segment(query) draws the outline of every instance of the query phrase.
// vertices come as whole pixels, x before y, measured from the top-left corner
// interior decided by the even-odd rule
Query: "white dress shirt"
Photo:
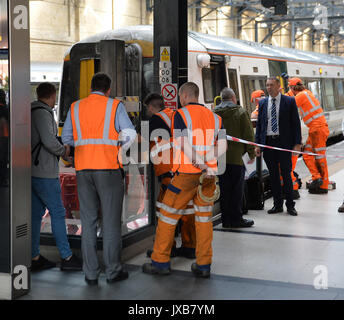
[[[271,125],[271,121],[272,115],[271,117],[272,103],[272,99],[274,99],[270,96],[269,95],[268,102],[267,118],[268,120],[267,131],[266,135],[269,136],[275,135],[279,135],[279,124],[278,126],[279,118],[279,113],[281,97],[281,93],[279,93],[275,98],[276,111],[277,121],[277,131],[275,132],[272,131]]]

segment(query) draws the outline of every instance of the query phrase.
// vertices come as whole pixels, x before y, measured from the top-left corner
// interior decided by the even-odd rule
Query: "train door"
[[[59,105],[59,123],[61,128],[73,101],[87,97],[90,92],[91,80],[94,74],[100,71],[109,74],[112,79],[110,96],[121,100],[125,106],[129,116],[134,125],[139,124],[142,117],[142,110],[140,101],[142,96],[142,50],[138,44],[125,45],[124,41],[112,40],[105,40],[97,43],[81,43],[73,46],[70,53],[65,59],[61,85],[61,91]],[[149,165],[141,163],[143,159],[138,158],[136,162],[124,165],[125,185],[125,193],[123,205],[122,225],[123,245],[125,246],[153,232],[153,219],[154,215],[152,203],[154,195],[151,191],[153,182],[151,178]],[[69,196],[64,197],[65,205],[70,209],[67,213],[67,222],[70,238],[77,240],[81,231],[77,200],[70,195],[77,189],[70,188]],[[74,175],[74,169],[61,166],[62,175]],[[43,232],[50,233],[49,222]],[[99,227],[98,234],[100,242],[102,234],[101,227]],[[61,178],[62,194],[64,196],[63,178]],[[71,242],[76,244],[78,246],[77,242]]]
[[[224,56],[216,55],[211,55],[210,68],[202,68],[202,75],[204,95],[204,101],[207,105],[213,103],[215,97],[219,96],[222,89],[228,86],[227,82],[226,67],[225,60]],[[218,100],[219,104],[221,102]]]

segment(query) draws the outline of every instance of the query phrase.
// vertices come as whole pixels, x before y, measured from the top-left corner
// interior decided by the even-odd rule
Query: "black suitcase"
[[[264,210],[264,204],[265,200],[271,197],[271,187],[270,183],[269,174],[267,170],[263,170],[262,175],[262,180],[260,181],[256,172],[253,173],[249,178],[250,179],[245,180],[244,191],[243,211],[252,210]]]

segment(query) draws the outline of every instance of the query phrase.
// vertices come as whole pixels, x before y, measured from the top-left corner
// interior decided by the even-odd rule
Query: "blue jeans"
[[[52,230],[61,258],[64,259],[72,255],[69,243],[67,237],[65,217],[65,210],[61,196],[61,189],[59,179],[39,178],[32,177],[32,259],[40,254],[39,248],[40,244],[40,232],[42,220],[45,210],[48,208],[51,219]]]

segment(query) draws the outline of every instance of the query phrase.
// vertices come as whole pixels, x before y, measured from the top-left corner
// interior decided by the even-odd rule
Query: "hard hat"
[[[297,77],[289,79],[288,84],[290,86],[294,86],[298,84],[303,84],[301,79],[299,78],[295,78]]]
[[[261,96],[265,96],[265,92],[262,90],[255,90],[257,91],[253,91],[251,95],[251,102],[253,102],[255,98],[260,98]]]

